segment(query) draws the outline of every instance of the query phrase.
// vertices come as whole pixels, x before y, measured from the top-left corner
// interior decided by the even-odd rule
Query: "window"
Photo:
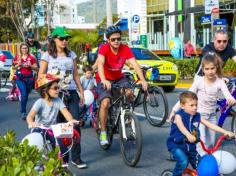
[[[157,55],[146,49],[136,48],[131,48],[132,51],[135,56],[136,59],[139,60],[160,60],[160,59]]]

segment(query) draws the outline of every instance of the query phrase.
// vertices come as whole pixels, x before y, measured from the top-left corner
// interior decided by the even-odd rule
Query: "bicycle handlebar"
[[[137,87],[138,88],[142,88],[142,85],[140,84],[126,85],[122,85],[115,83],[111,84],[111,87],[114,88],[125,88],[123,89],[130,88],[131,89]]]
[[[210,148],[207,148],[202,140],[200,140],[201,148],[202,146],[203,150],[209,154],[211,154],[215,152],[219,148],[223,141],[224,140],[230,139],[231,140],[235,138],[236,137],[230,138],[228,138],[228,136],[223,135],[219,137],[214,147]]]

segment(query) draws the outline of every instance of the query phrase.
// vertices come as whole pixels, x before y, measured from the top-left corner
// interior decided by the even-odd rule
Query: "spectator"
[[[198,54],[196,50],[192,44],[190,40],[188,40],[186,44],[184,46],[184,56],[187,58],[191,58],[193,55],[194,53],[197,57],[198,55]]]

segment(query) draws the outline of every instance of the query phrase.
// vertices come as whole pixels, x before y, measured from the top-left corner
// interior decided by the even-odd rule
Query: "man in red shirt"
[[[101,124],[100,145],[107,145],[108,143],[106,131],[106,125],[108,110],[111,100],[112,96],[111,91],[111,84],[113,83],[125,85],[123,84],[129,84],[127,79],[123,76],[122,69],[126,62],[133,67],[136,72],[141,80],[142,88],[146,91],[148,85],[142,73],[142,71],[139,65],[136,61],[134,56],[131,50],[127,45],[121,44],[121,31],[119,27],[115,26],[109,26],[106,32],[107,43],[102,45],[99,50],[98,55],[97,61],[98,71],[96,78],[98,85],[98,92],[99,96],[98,99],[100,103],[99,117],[101,118]]]

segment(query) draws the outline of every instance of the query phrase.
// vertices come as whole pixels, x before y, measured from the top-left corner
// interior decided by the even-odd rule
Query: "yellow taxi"
[[[158,66],[159,73],[153,78],[151,79],[152,74],[152,70],[148,70],[146,74],[148,81],[151,81],[152,79],[152,84],[157,85],[163,87],[164,90],[169,92],[174,90],[179,78],[179,75],[177,66],[173,63],[162,59],[154,53],[147,49],[139,47],[131,47],[131,49],[138,63],[142,66]]]

